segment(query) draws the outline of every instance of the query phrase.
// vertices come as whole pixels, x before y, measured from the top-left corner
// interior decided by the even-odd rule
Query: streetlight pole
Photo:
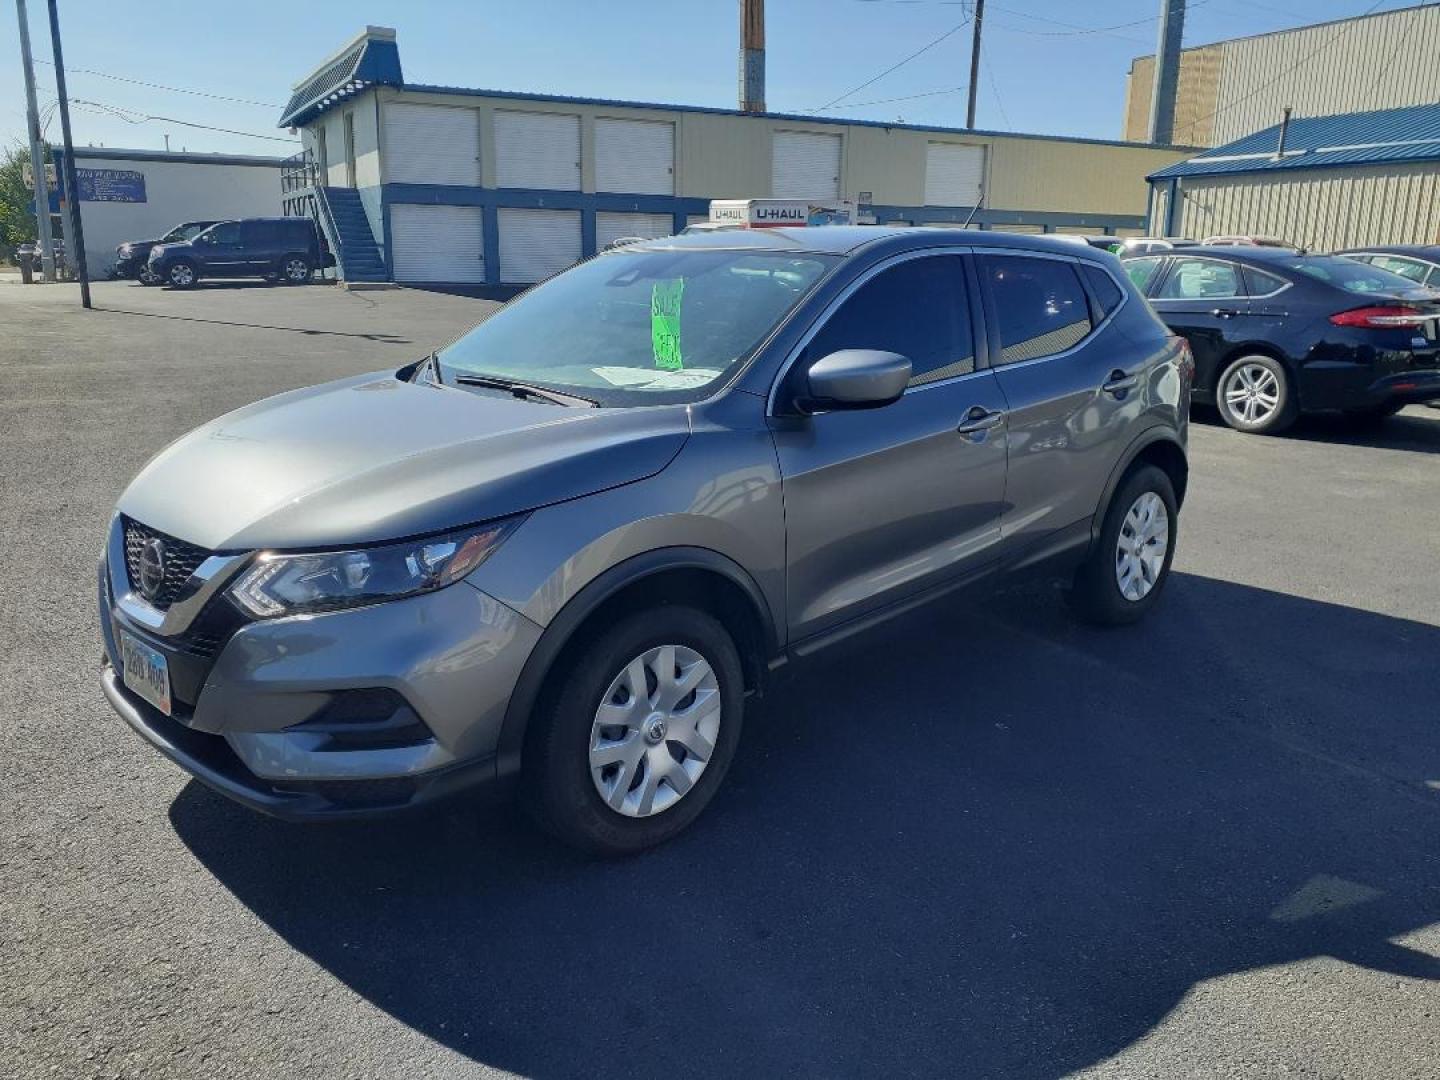
[[[43,271],[47,282],[56,281],[50,217],[49,195],[44,164],[44,152],[39,123],[26,5],[26,0],[16,0],[23,71],[26,94],[31,166],[34,179],[34,202],[38,239],[41,250]]]
[[[75,165],[57,4],[57,0],[49,0],[48,4],[59,109],[61,117],[64,147],[64,187],[71,225],[70,234],[81,288],[82,308],[92,308],[80,207],[79,190]]]

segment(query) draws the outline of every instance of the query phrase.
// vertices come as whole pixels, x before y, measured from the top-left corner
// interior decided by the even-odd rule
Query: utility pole
[[[741,29],[742,43],[740,57],[740,110],[749,113],[763,113],[765,109],[765,23],[764,0],[741,0]]]
[[[38,240],[40,245],[43,271],[47,283],[56,280],[50,222],[49,196],[44,163],[44,150],[39,123],[26,5],[26,0],[16,0],[19,24],[19,36],[26,95],[31,165],[34,178],[34,201]]]
[[[1174,142],[1174,118],[1185,14],[1186,0],[1160,0],[1161,6],[1150,117],[1149,142],[1168,145]]]
[[[49,0],[48,4],[59,110],[61,118],[64,148],[64,188],[71,226],[67,249],[72,245],[80,283],[83,308],[88,309],[92,307],[80,207],[79,189],[75,165],[57,4],[57,0]]]
[[[966,122],[966,127],[972,130],[975,126],[975,120],[981,56],[982,27],[984,7],[984,0],[974,0],[972,51]]]

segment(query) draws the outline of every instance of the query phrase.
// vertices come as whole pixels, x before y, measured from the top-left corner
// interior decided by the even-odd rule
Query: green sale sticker
[[[684,278],[665,281],[656,281],[652,287],[651,307],[652,351],[655,368],[675,371],[683,369],[681,346],[681,332],[680,319],[684,286]]]

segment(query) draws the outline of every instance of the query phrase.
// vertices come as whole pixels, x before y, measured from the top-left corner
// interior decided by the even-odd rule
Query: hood
[[[609,409],[568,408],[484,393],[403,382],[387,371],[287,393],[232,412],[182,437],[151,460],[120,498],[119,510],[144,524],[211,550],[336,547],[406,538],[509,515],[639,480],[663,470],[690,434],[686,406]]]
[[[163,242],[155,241],[150,249],[152,255],[162,254],[170,251],[187,250],[192,249],[194,245],[191,241],[175,241]]]

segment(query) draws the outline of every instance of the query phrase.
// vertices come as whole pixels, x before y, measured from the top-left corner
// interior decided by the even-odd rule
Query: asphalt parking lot
[[[1192,482],[1167,599],[1145,626],[1106,633],[1073,625],[1051,588],[1033,586],[914,617],[801,669],[751,722],[726,788],[701,822],[674,844],[629,862],[593,863],[539,838],[515,814],[468,810],[384,825],[308,828],[265,820],[212,795],[147,748],[112,715],[98,690],[93,568],[112,503],[130,476],[165,442],[221,412],[280,390],[407,361],[465,330],[495,305],[425,292],[223,287],[177,293],[104,282],[87,314],[69,287],[0,286],[0,761],[0,1076],[37,1077],[875,1076],[1440,1076],[1440,463],[1440,411],[1413,407],[1375,433],[1308,421],[1286,438],[1249,438],[1203,422],[1192,431]]]

